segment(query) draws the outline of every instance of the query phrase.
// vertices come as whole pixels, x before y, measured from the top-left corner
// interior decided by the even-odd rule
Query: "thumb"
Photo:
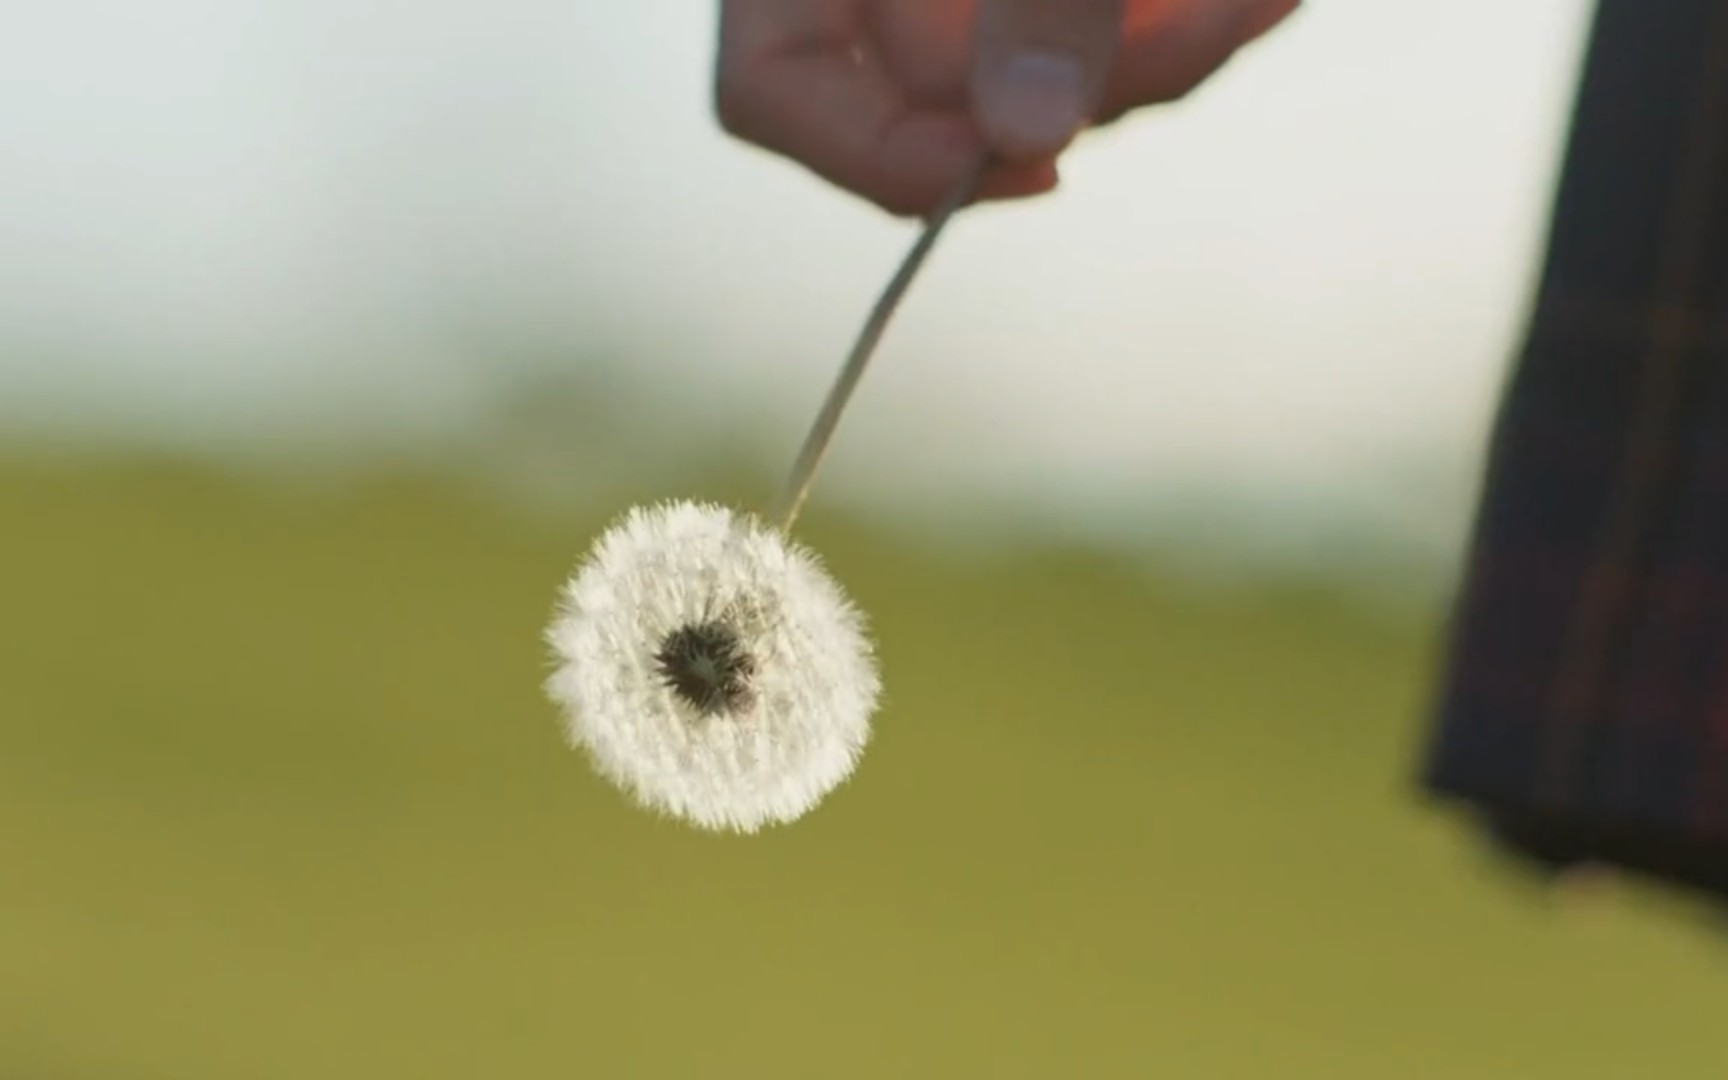
[[[972,80],[976,117],[987,142],[997,154],[1014,161],[1048,159],[1063,150],[1086,124],[1104,92],[1122,33],[1124,0],[981,0],[975,32]]]

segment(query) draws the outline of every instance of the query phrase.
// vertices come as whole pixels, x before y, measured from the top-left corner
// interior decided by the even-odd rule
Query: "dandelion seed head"
[[[801,817],[850,774],[867,742],[881,686],[863,616],[810,552],[759,521],[717,506],[683,502],[633,509],[602,535],[565,586],[547,636],[557,664],[546,689],[563,713],[569,742],[586,751],[598,770],[644,806],[708,829],[748,832]]]
[[[734,627],[723,621],[710,621],[680,627],[667,635],[655,656],[661,677],[679,698],[705,716],[739,713],[748,708],[753,699],[752,682],[756,664]]]

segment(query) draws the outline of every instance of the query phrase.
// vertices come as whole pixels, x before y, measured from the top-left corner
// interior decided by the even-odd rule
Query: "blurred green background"
[[[1208,591],[1061,549],[964,558],[914,549],[818,506],[806,534],[876,621],[890,699],[856,778],[801,823],[751,839],[700,835],[633,810],[561,744],[555,715],[540,696],[542,624],[559,581],[616,504],[528,514],[433,473],[295,486],[135,456],[122,460],[14,455],[1,469],[0,636],[0,1077],[16,1080],[452,1077],[1025,1077],[1600,1078],[1709,1076],[1720,1058],[1722,941],[1646,897],[1558,909],[1499,873],[1407,784],[1436,642],[1435,618],[1400,621],[1297,582]],[[744,494],[770,485],[743,476],[677,492],[645,485],[637,496]]]

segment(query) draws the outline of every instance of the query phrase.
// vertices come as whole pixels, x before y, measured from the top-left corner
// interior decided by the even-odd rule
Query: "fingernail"
[[[1065,55],[1045,52],[1027,52],[1008,58],[996,71],[988,73],[979,86],[979,117],[988,138],[998,151],[1018,159],[1048,156],[1065,148],[1085,123],[1086,106],[1083,71],[1077,61]]]

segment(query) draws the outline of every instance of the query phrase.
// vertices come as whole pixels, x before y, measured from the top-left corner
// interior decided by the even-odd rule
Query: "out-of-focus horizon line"
[[[115,0],[21,11],[0,46],[10,83],[0,114],[0,433],[13,443],[171,444],[222,457],[466,452],[509,408],[518,383],[575,375],[608,389],[591,404],[630,413],[616,428],[652,430],[668,458],[746,437],[767,461],[798,438],[867,305],[910,238],[909,231],[783,162],[724,139],[706,107],[713,10],[699,5],[585,5],[549,0],[356,11],[333,0],[168,0],[144,12]],[[970,213],[952,230],[891,334],[846,423],[822,491],[885,510],[983,501],[1134,538],[1163,527],[1144,507],[1178,498],[1265,508],[1265,520],[1385,521],[1450,551],[1460,537],[1495,391],[1515,342],[1540,242],[1588,7],[1586,0],[1466,1],[1440,9],[1370,0],[1312,4],[1187,101],[1085,140],[1055,197]],[[587,441],[548,458],[642,450]]]

